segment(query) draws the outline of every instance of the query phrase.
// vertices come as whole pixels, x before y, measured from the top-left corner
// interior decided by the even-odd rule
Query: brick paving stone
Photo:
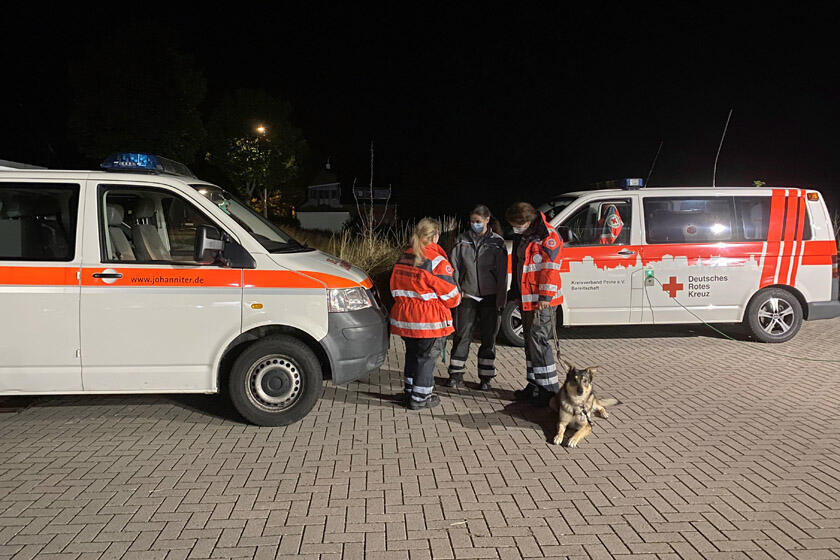
[[[215,558],[396,558],[408,560],[471,558],[590,558],[840,560],[840,369],[835,364],[792,360],[779,355],[831,358],[840,341],[840,320],[806,323],[794,341],[776,346],[727,340],[699,326],[595,327],[560,330],[564,355],[579,365],[601,365],[596,392],[623,400],[608,419],[597,419],[593,433],[577,450],[550,445],[555,422],[550,411],[511,401],[511,392],[523,384],[524,357],[520,348],[498,347],[497,380],[489,393],[438,386],[442,406],[415,414],[396,405],[392,399],[402,391],[403,343],[395,337],[382,370],[365,379],[340,388],[329,383],[312,413],[296,425],[263,429],[243,424],[219,396],[79,396],[26,398],[15,413],[0,414],[0,558],[205,560]],[[787,422],[779,411],[803,410],[804,424]],[[807,370],[809,383],[790,384],[790,370]],[[470,376],[477,368],[474,344],[467,366]],[[435,377],[446,379],[445,365],[438,364]]]

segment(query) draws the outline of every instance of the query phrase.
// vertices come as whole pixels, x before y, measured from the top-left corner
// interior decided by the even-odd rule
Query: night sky
[[[520,197],[538,203],[550,196],[599,180],[646,175],[661,140],[664,144],[650,183],[664,185],[710,185],[714,158],[729,108],[735,108],[719,162],[718,185],[748,186],[756,178],[771,184],[819,187],[833,201],[840,192],[838,42],[830,13],[802,15],[787,8],[756,5],[755,10],[643,7],[619,8],[595,3],[587,10],[526,11],[524,7],[490,8],[490,4],[455,10],[427,4],[413,8],[273,8],[269,11],[207,12],[112,6],[95,14],[7,12],[0,40],[2,69],[0,158],[67,168],[91,167],[97,163],[81,157],[66,129],[72,101],[67,66],[102,29],[119,27],[133,18],[176,31],[179,51],[192,55],[208,82],[205,112],[231,89],[259,87],[292,103],[294,123],[303,130],[317,163],[330,156],[343,180],[367,182],[369,142],[376,144],[376,183],[393,185],[402,214],[463,212],[483,201],[498,211]],[[140,53],[125,64],[155,64]]]

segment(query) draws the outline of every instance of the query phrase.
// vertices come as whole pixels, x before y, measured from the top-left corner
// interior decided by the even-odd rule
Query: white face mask
[[[525,232],[527,229],[527,227],[512,227],[513,232],[517,234],[521,234]]]

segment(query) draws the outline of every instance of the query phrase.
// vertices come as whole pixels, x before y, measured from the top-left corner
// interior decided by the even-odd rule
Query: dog
[[[621,403],[616,399],[597,399],[593,393],[592,382],[594,375],[598,373],[598,367],[577,368],[573,365],[568,364],[568,370],[565,381],[559,392],[553,397],[549,403],[552,409],[558,412],[557,434],[552,441],[556,446],[561,444],[568,426],[577,430],[569,439],[567,446],[571,448],[577,447],[592,431],[591,422],[591,415],[596,414],[603,418],[608,418],[606,407]]]

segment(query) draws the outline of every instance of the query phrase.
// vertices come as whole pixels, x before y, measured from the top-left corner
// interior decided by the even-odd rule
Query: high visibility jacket
[[[606,208],[606,212],[599,222],[602,227],[602,231],[600,239],[600,244],[613,244],[620,234],[624,225],[616,206],[612,204]]]
[[[512,266],[522,266],[520,290],[521,294],[522,310],[531,311],[536,309],[537,302],[542,301],[548,302],[552,306],[560,305],[563,301],[561,289],[562,240],[557,232],[546,220],[541,212],[537,223],[525,233],[517,248],[517,254],[513,256]]]
[[[390,289],[395,302],[391,310],[390,322],[392,334],[412,338],[436,338],[446,336],[453,332],[451,309],[459,305],[461,296],[453,276],[453,268],[447,259],[444,251],[438,244],[429,244],[425,250],[426,259],[418,266],[414,265],[414,251],[410,248],[406,251],[395,266],[390,279]]]

